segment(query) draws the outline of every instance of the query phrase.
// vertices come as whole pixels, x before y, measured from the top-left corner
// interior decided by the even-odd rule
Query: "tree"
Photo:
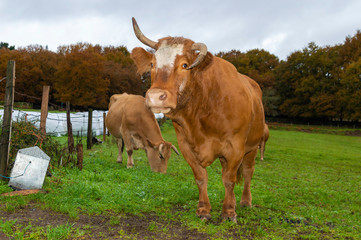
[[[361,32],[359,29],[353,37],[349,36],[347,36],[342,46],[339,51],[340,51],[340,60],[339,64],[344,66],[345,67],[353,62],[359,61],[358,60],[361,55]]]
[[[64,102],[69,101],[74,106],[78,106],[100,108],[106,109],[109,98],[107,94],[109,86],[109,79],[104,78],[103,73],[105,59],[101,53],[101,47],[97,45],[93,47],[91,44],[79,43],[78,44],[67,46],[58,47],[59,61],[56,72],[55,91],[56,89],[55,98],[59,101]]]
[[[9,44],[4,42],[0,42],[0,49],[3,48],[5,48],[11,50],[15,50],[15,46],[9,46]]]
[[[51,92],[53,92],[53,84],[55,80],[55,75],[57,60],[57,54],[53,52],[46,50],[42,46],[38,45],[29,45],[28,47],[17,50],[18,54],[17,61],[17,80],[16,86],[17,92],[26,95],[16,95],[16,100],[34,103],[40,105],[41,101],[43,86],[48,85],[51,87]]]
[[[344,107],[345,111],[345,118],[349,120],[357,120],[361,119],[361,61],[361,57],[359,57],[358,61],[353,62],[349,64],[345,71],[342,75],[342,79],[341,82],[342,86],[339,90],[338,94]]]
[[[254,49],[247,52],[246,55],[248,59],[248,75],[259,83],[262,89],[269,88],[273,88],[275,84],[275,76],[274,71],[279,63],[279,59],[274,55],[264,50]]]
[[[139,77],[136,72],[136,68],[132,60],[128,51],[123,45],[119,47],[110,47],[104,48],[104,55],[105,59],[104,68],[104,77],[110,80],[109,91],[109,97],[114,94],[117,94],[126,92],[131,94],[135,94],[142,95],[142,83]]]
[[[294,117],[313,118],[326,118],[331,119],[337,115],[336,106],[337,102],[336,93],[339,87],[339,69],[336,64],[338,56],[337,48],[329,47],[320,48],[316,44],[311,42],[302,52],[298,51],[291,54],[288,58],[286,62],[282,62],[277,70],[277,78],[278,80],[277,87],[280,93],[282,103],[280,109],[283,115]]]
[[[6,81],[2,78],[6,77],[7,65],[9,60],[12,59],[11,55],[12,55],[10,50],[6,48],[0,48],[0,79],[2,79],[4,80],[0,82],[0,90],[1,88],[0,94],[0,98],[2,102],[4,98],[4,97]]]

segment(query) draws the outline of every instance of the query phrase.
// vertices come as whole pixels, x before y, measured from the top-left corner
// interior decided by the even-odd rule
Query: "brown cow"
[[[265,124],[264,128],[264,132],[259,146],[260,150],[260,160],[262,160],[263,162],[264,158],[265,146],[267,141],[269,137],[269,129],[267,124]]]
[[[170,157],[171,148],[178,154],[179,154],[175,146],[170,143],[165,141],[162,137],[160,129],[154,115],[145,105],[145,101],[144,97],[136,95],[132,95],[124,93],[111,96],[109,106],[109,111],[105,120],[106,126],[111,134],[116,138],[118,146],[118,162],[122,164],[122,154],[124,147],[124,142],[127,151],[128,157],[127,167],[130,168],[134,166],[134,162],[132,156],[133,150],[144,149],[146,152],[152,171],[157,172],[166,173],[168,161]]]
[[[251,206],[252,197],[250,189],[251,179],[254,171],[255,159],[265,123],[262,101],[262,94],[258,84],[247,76],[239,74],[234,66],[230,63],[209,53],[205,44],[201,43],[196,43],[191,40],[180,37],[167,37],[155,42],[144,36],[133,17],[133,26],[136,36],[141,42],[155,50],[154,54],[150,53],[139,47],[132,50],[132,56],[140,74],[151,71],[151,86],[146,95],[146,104],[154,112],[163,112],[172,120],[176,133],[180,149],[185,159],[192,169],[199,192],[197,215],[203,220],[209,219],[211,207],[207,192],[207,186],[208,178],[206,168],[219,158],[222,166],[222,179],[225,189],[225,198],[223,204],[222,215],[224,219],[229,219],[236,222],[236,200],[234,192],[235,183],[240,181],[242,174],[244,179],[244,188],[240,204],[244,206]]]

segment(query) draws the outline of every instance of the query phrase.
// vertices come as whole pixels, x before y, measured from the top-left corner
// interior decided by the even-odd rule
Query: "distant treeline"
[[[72,45],[59,47],[56,53],[45,48],[39,45],[31,45],[25,48],[13,50],[4,46],[0,50],[0,78],[5,77],[8,60],[16,60],[16,66],[15,101],[22,102],[29,102],[39,105],[41,101],[42,91],[44,85],[50,85],[50,102],[60,104],[69,101],[72,106],[78,108],[86,108],[90,107],[98,109],[107,109],[110,96],[117,93],[127,92],[134,94],[143,94],[146,90],[146,83],[140,79],[136,72],[136,68],[126,47],[122,46],[116,47],[111,46],[105,47],[84,43],[80,43]],[[0,99],[3,99],[5,84],[4,80],[0,85]]]
[[[359,29],[355,35],[346,37],[344,43],[333,46],[327,46],[321,47],[312,42],[305,48],[291,53],[286,60],[279,61],[278,57],[264,50],[255,49],[244,52],[234,50],[214,54],[231,62],[237,69],[241,73],[249,76],[259,83],[263,91],[263,99],[266,115],[270,117],[283,117],[309,119],[317,119],[325,121],[350,121],[357,122],[361,121],[361,32]],[[74,106],[85,108],[89,107],[106,109],[109,99],[112,94],[125,92],[143,95],[149,86],[149,77],[137,75],[136,70],[127,48],[123,46],[117,47],[105,47],[83,43],[59,47],[56,53],[37,45],[19,49],[6,43],[0,43],[0,77],[5,76],[7,61],[11,59],[16,60],[16,91],[31,96],[41,96],[43,85],[51,85],[51,101],[59,103],[69,101]],[[24,101],[39,104],[39,100],[27,98],[23,95],[15,95],[15,101]],[[0,89],[4,89],[5,81],[0,83]],[[0,91],[0,99],[2,97],[4,91]]]

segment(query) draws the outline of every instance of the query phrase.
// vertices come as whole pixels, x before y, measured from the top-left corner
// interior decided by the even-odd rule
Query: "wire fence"
[[[48,113],[46,124],[46,134],[54,136],[62,136],[67,134],[67,117],[65,112],[63,113]],[[72,129],[73,135],[83,136],[87,136],[88,130],[88,112],[79,112],[75,113],[70,113],[70,120],[72,125]],[[12,121],[22,121],[26,120],[34,123],[37,128],[40,128],[40,119],[41,113],[34,111],[13,110],[12,115]],[[103,113],[108,113],[108,111],[94,110],[92,114],[92,136],[98,136],[103,134],[104,128],[104,118]],[[18,95],[22,96],[26,98],[33,99],[39,101],[43,100],[41,98],[14,91]],[[47,103],[52,106],[56,109],[64,109],[63,107],[53,103],[49,102]],[[161,114],[154,114],[156,119],[160,119],[164,118],[164,114],[160,113]],[[3,121],[4,110],[0,108],[0,121]],[[0,82],[7,78],[5,77],[1,79],[0,78]]]
[[[51,113],[49,112],[47,117],[46,124],[46,131],[47,135],[55,136],[59,137],[67,134],[67,118],[66,113]],[[87,136],[88,122],[88,112],[79,112],[75,113],[70,113],[70,120],[72,125],[72,129],[73,135],[83,136]],[[12,117],[12,121],[17,121],[15,122],[24,121],[26,117],[26,119],[34,124],[38,129],[40,126],[40,117],[41,113],[33,111],[13,110]],[[92,114],[92,135],[97,136],[102,135],[104,130],[104,120],[103,113],[108,113],[108,111],[94,110]],[[156,119],[160,119],[165,116],[162,114],[155,114]],[[0,122],[4,114],[4,110],[0,108]]]
[[[58,136],[67,135],[67,118],[66,113],[48,113],[46,124],[46,131],[47,135]],[[87,135],[88,121],[88,112],[79,112],[70,114],[70,119],[72,126],[73,135],[85,136]],[[17,122],[26,120],[34,123],[34,124],[38,129],[40,126],[40,112],[17,110],[13,110],[12,116],[12,120]],[[102,135],[103,133],[104,124],[103,113],[108,111],[102,111],[94,110],[92,116],[92,132],[94,136]],[[0,109],[0,115],[1,121],[4,113],[2,109]]]

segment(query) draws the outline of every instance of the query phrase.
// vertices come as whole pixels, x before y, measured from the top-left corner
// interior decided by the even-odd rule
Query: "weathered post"
[[[78,170],[82,170],[83,164],[83,144],[79,143],[79,145],[78,143],[76,147],[77,153],[77,167],[80,169]]]
[[[40,131],[43,135],[44,137],[46,134],[46,121],[48,114],[48,108],[49,94],[50,86],[43,86],[42,102],[41,109],[40,127]]]
[[[10,143],[12,123],[12,114],[14,98],[15,78],[15,60],[10,60],[7,65],[6,84],[5,92],[4,107],[4,111],[2,129],[1,137],[0,142],[0,175],[6,176],[7,172],[8,162],[9,157]]]
[[[87,149],[91,149],[92,145],[92,114],[93,110],[90,108],[88,112],[88,123],[87,140]]]
[[[68,150],[69,154],[73,153],[74,151],[74,139],[72,131],[72,125],[70,117],[70,102],[68,101],[66,102],[67,120],[67,125],[68,143]]]
[[[106,126],[105,122],[106,114],[104,111],[103,116],[103,142],[107,141],[106,140]]]

